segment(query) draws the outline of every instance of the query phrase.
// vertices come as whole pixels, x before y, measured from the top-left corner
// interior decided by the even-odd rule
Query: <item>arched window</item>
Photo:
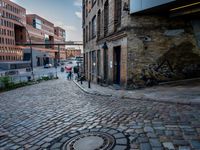
[[[101,37],[100,36],[101,28],[101,10],[98,11],[97,20],[97,38]]]
[[[104,36],[106,36],[108,32],[109,20],[109,1],[107,0],[104,5]]]

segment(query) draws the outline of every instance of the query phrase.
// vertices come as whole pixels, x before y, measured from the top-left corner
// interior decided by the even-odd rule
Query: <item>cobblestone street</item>
[[[119,150],[128,149],[137,149],[148,150],[152,149],[157,150],[167,149],[174,150],[172,149],[186,150],[193,149],[197,150],[200,149],[200,106],[195,106],[157,102],[132,100],[128,99],[119,99],[112,97],[107,97],[90,95],[83,92],[71,81],[60,79],[21,88],[0,94],[0,149],[4,150],[7,149],[26,149],[30,150],[37,149],[60,149],[62,146],[62,139],[73,137],[73,133],[77,134],[83,131],[95,130],[108,132],[115,137],[115,144],[119,144],[114,148]]]

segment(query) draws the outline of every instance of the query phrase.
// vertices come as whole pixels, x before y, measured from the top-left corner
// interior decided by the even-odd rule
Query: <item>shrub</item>
[[[51,79],[47,76],[43,76],[42,79],[43,80],[48,81],[46,80],[50,80]]]
[[[15,83],[11,82],[11,78],[9,76],[5,76],[0,78],[0,82],[3,84],[4,88],[9,88],[13,86],[14,84]]]

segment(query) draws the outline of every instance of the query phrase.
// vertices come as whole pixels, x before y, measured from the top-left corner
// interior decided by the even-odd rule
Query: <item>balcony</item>
[[[177,14],[181,15],[180,11],[181,13],[182,11],[184,15],[186,13],[184,12],[186,9],[188,13],[188,10],[196,10],[195,13],[198,12],[199,14],[200,10],[200,4],[199,0],[130,0],[130,13],[133,14],[142,14],[159,13],[167,13],[171,14],[175,12],[175,13],[180,12]],[[190,11],[190,13],[194,13],[194,11]]]

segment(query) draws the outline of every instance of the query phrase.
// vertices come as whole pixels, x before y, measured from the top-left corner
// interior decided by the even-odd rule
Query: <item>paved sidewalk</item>
[[[131,99],[146,100],[164,102],[177,103],[188,104],[192,104],[197,105],[195,104],[200,104],[200,82],[199,80],[193,81],[189,81],[181,83],[175,83],[173,84],[156,86],[142,89],[132,90],[116,90],[111,86],[106,87],[91,83],[91,88],[88,88],[88,82],[84,81],[82,85],[80,82],[74,81],[81,89],[87,93],[97,95],[114,97],[121,98]]]

